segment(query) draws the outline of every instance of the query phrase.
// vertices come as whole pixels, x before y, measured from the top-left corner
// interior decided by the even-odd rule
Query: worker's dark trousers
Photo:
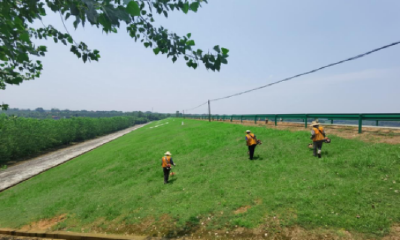
[[[164,183],[168,183],[169,176],[170,172],[170,169],[166,168],[163,168],[164,176]]]
[[[249,146],[248,147],[250,156],[250,160],[253,160],[254,153],[256,145],[257,144]]]
[[[313,141],[313,155],[316,156],[317,156],[317,150],[321,150],[322,148],[323,142],[325,141]]]

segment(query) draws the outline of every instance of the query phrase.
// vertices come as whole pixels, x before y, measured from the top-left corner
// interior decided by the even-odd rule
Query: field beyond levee
[[[0,228],[18,228],[24,230],[61,230],[81,232],[145,235],[150,238],[225,239],[340,239],[400,238],[400,145],[372,143],[346,139],[329,134],[332,143],[323,145],[322,159],[315,158],[307,145],[310,141],[309,131],[294,132],[253,126],[249,127],[227,123],[177,119],[165,119],[146,126],[0,193]],[[170,151],[177,166],[172,170],[177,174],[171,177],[170,184],[164,186],[161,158],[166,151]],[[256,148],[254,161],[249,161],[245,141],[245,130],[250,128],[264,143]]]

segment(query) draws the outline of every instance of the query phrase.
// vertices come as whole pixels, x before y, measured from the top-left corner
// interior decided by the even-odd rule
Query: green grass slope
[[[237,227],[254,228],[264,224],[273,217],[279,218],[279,227],[299,226],[306,229],[325,228],[342,229],[372,235],[382,235],[388,232],[391,225],[400,222],[400,175],[400,145],[395,145],[367,143],[330,136],[332,143],[323,147],[323,158],[317,159],[307,147],[310,132],[294,132],[205,121],[185,120],[185,125],[181,125],[182,119],[167,119],[146,126],[5,191],[0,194],[0,227],[19,227],[41,219],[50,218],[63,214],[68,217],[55,228],[80,231],[82,227],[105,230],[116,223],[133,226],[144,222],[149,227],[141,230],[145,233],[155,232],[151,224],[165,224],[167,219],[171,229],[182,230],[190,226],[201,226],[211,230],[228,230]],[[164,185],[161,158],[166,151],[170,151],[177,166],[173,170],[176,174],[169,185]],[[248,160],[244,137],[249,127],[264,144],[256,148],[255,161]]]

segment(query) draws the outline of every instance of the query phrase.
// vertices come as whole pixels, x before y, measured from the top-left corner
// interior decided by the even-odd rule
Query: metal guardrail
[[[334,120],[358,120],[358,133],[362,133],[362,126],[363,120],[376,121],[376,126],[379,126],[379,121],[400,121],[400,113],[365,113],[355,114],[350,114],[263,114],[241,115],[203,115],[187,114],[183,117],[194,119],[215,119],[230,120],[231,122],[234,120],[240,120],[241,122],[244,120],[254,120],[255,123],[257,123],[258,119],[263,119],[268,118],[268,120],[274,120],[276,126],[278,121],[282,121],[285,119],[294,119],[303,120],[306,129],[309,121],[313,119],[326,119],[330,120],[332,125]]]

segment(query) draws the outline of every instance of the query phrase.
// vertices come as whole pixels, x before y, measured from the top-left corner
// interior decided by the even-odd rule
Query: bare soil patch
[[[384,237],[383,236],[383,240],[400,240],[400,224],[396,224],[398,225],[394,225],[391,229],[391,230],[390,234]]]
[[[252,207],[250,206],[243,206],[245,207],[241,207],[233,212],[235,213],[233,214],[238,214],[247,212],[248,209]]]
[[[202,218],[193,223],[187,223],[183,228],[175,228],[176,221],[166,216],[161,220],[145,220],[141,223],[126,225],[117,224],[110,226],[106,230],[99,228],[95,232],[109,232],[116,233],[115,226],[119,227],[118,232],[121,234],[130,235],[134,232],[137,235],[145,235],[149,239],[156,239],[199,240],[199,239],[206,240],[228,239],[229,240],[245,240],[254,239],[258,240],[271,239],[299,239],[303,240],[318,239],[323,240],[344,239],[348,240],[357,239],[367,239],[371,238],[363,234],[353,233],[343,229],[327,229],[321,228],[308,230],[298,226],[286,227],[282,227],[279,217],[268,217],[262,225],[252,229],[238,226],[233,228],[215,229],[210,228],[207,224],[212,223],[212,216]],[[244,210],[244,207],[237,210]]]
[[[82,228],[82,232],[96,234],[108,234],[127,235],[133,236],[142,235],[148,239],[173,239],[180,240],[184,239],[191,240],[197,240],[201,239],[206,240],[226,239],[235,240],[247,240],[251,239],[262,240],[266,239],[303,240],[319,239],[320,240],[334,240],[375,239],[378,237],[355,232],[351,232],[344,229],[326,228],[306,229],[297,225],[288,227],[282,225],[278,216],[267,216],[262,224],[255,228],[247,228],[238,226],[214,230],[207,224],[212,224],[214,216],[210,215],[196,219],[180,228],[176,228],[177,220],[173,219],[166,214],[159,219],[147,218],[139,221],[133,224],[127,224],[120,218],[113,220],[115,221],[105,223],[105,219],[99,220],[86,227]],[[24,226],[20,231],[48,231],[53,227],[66,218],[66,215],[61,215],[50,219],[46,219]],[[388,240],[400,240],[400,225],[396,224],[392,228],[390,233],[381,239]],[[0,235],[0,240],[36,240],[45,238]],[[248,210],[252,206],[244,206],[234,212],[242,213]]]
[[[23,226],[20,230],[23,231],[49,231],[52,227],[56,225],[62,221],[66,218],[66,214],[62,214],[51,219],[45,219],[32,223],[28,225]]]

